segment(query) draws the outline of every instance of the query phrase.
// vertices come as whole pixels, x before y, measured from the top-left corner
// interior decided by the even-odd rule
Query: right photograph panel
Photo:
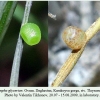
[[[100,17],[99,19],[100,13],[100,1],[49,1],[48,4],[48,40],[49,38],[48,47],[48,86],[51,87],[59,87],[57,86],[64,87],[85,87],[87,86],[92,87],[96,87],[100,86],[100,38],[100,31],[99,33],[100,27]]]

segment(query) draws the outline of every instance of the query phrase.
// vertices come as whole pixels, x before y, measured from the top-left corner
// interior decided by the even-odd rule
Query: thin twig
[[[84,50],[87,43],[100,29],[100,18],[98,18],[96,22],[93,23],[89,29],[85,32],[87,36],[87,38],[86,42],[82,48],[78,51],[75,51],[73,50],[70,55],[66,62],[64,63],[59,71],[56,76],[56,78],[53,82],[51,86],[53,87],[57,87],[57,86],[61,85],[61,84],[69,74],[74,67],[81,55]]]
[[[18,86],[19,72],[21,59],[22,55],[23,47],[22,38],[21,40],[20,33],[18,39],[18,40],[16,48],[13,62],[11,76],[10,81],[10,85],[8,86],[13,87],[17,87]],[[27,1],[26,4],[25,8],[24,15],[23,19],[22,24],[21,26],[28,22],[29,14],[30,14],[30,10],[32,5],[32,1]]]
[[[55,20],[56,20],[56,15],[53,15],[53,14],[49,12],[48,15],[49,17]]]

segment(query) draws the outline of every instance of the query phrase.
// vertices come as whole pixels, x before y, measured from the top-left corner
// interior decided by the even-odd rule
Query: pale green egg
[[[32,23],[27,23],[21,27],[20,34],[22,38],[27,44],[31,46],[34,45],[38,44],[40,42],[41,38],[41,33],[40,29],[36,24]]]

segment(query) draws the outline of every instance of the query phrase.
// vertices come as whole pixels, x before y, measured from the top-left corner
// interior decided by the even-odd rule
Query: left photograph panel
[[[4,1],[0,1],[0,87],[48,87],[48,1]]]

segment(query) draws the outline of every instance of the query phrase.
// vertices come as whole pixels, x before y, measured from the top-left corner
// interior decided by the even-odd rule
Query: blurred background
[[[36,86],[48,86],[48,68],[47,70],[48,62],[48,15],[47,17],[48,9],[48,2],[46,1],[33,1],[33,5],[32,6],[30,15],[29,22],[37,24],[40,28],[42,36],[42,38],[39,44],[34,46],[28,46],[25,42],[24,45],[23,52],[21,61],[19,77],[19,86],[29,86],[27,87]],[[12,64],[14,55],[17,42],[18,36],[20,29],[23,17],[25,5],[26,2],[22,1],[24,2],[19,1],[17,4],[14,14],[7,31],[5,36],[0,47],[0,86],[9,86],[10,77],[11,73]]]
[[[50,86],[53,81],[54,80],[57,73],[63,64],[67,59],[71,52],[71,48],[70,50],[63,41],[61,36],[62,32],[66,27],[70,26],[74,26],[78,27],[83,30],[86,31],[89,27],[100,15],[100,1],[49,1],[48,10],[51,13],[55,15],[57,20],[55,20],[49,17],[48,22],[48,33],[49,37],[48,48],[48,71],[49,69],[48,76],[48,85]],[[78,61],[74,68],[66,79],[61,86],[65,87],[76,86],[74,87],[85,86],[91,86],[89,87],[96,86],[96,87],[100,86],[100,60],[100,32],[98,32],[98,34],[93,37],[89,42],[86,47],[82,55]]]

